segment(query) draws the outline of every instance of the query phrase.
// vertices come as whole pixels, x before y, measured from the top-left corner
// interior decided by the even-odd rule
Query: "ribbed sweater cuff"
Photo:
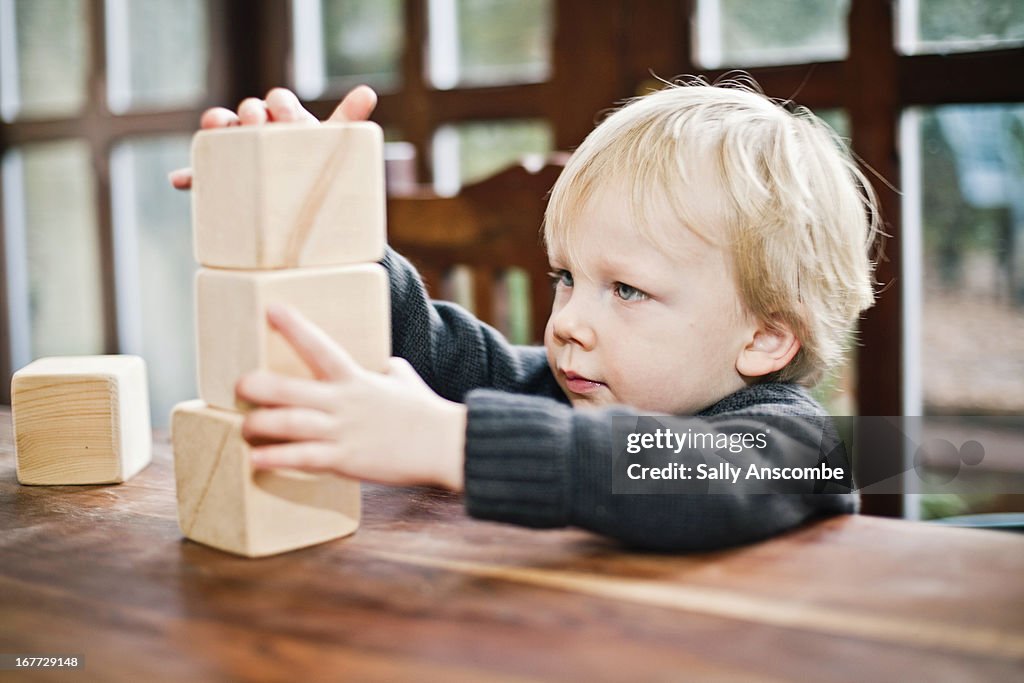
[[[467,511],[473,517],[534,527],[554,527],[567,525],[569,503],[569,454],[571,450],[572,413],[569,407],[552,400],[487,390],[476,390],[467,395],[468,414],[465,467],[465,496]]]

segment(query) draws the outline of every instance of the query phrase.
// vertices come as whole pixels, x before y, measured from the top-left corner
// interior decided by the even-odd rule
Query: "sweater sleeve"
[[[770,537],[800,524],[814,516],[856,511],[856,494],[815,492],[811,483],[797,493],[750,493],[728,485],[708,493],[665,493],[635,494],[613,493],[613,417],[639,418],[638,412],[622,407],[594,410],[576,410],[551,400],[476,390],[467,401],[469,411],[465,471],[467,511],[475,517],[542,528],[547,527],[576,526],[617,539],[630,546],[654,550],[697,551],[738,545]],[[716,431],[749,429],[750,419],[739,412],[711,417]],[[760,464],[771,464],[781,453],[768,451]]]
[[[468,391],[481,388],[554,397],[560,396],[561,392],[548,368],[544,347],[513,346],[496,330],[480,321],[459,306],[445,302],[430,301],[419,275],[406,258],[389,248],[381,263],[388,272],[391,298],[392,354],[406,359],[434,391],[446,399],[463,402]]]

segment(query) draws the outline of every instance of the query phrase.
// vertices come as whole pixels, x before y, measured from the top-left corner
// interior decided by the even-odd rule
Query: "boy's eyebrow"
[[[653,276],[649,265],[635,260],[622,259],[615,254],[602,254],[592,268],[593,272],[609,276],[618,281],[622,281],[628,284],[637,282],[650,283]]]

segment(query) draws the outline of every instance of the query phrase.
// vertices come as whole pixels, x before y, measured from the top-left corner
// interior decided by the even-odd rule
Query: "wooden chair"
[[[541,227],[548,193],[562,168],[559,159],[534,172],[521,165],[512,166],[482,181],[465,187],[455,197],[441,197],[426,189],[388,198],[388,221],[389,243],[419,269],[432,297],[458,301],[472,310],[477,317],[507,334],[514,330],[517,316],[528,321],[527,330],[509,336],[514,341],[532,343],[541,342],[552,299],[548,261],[542,244]],[[469,297],[459,291],[458,283],[465,272],[470,275]],[[528,311],[516,310],[523,305]]]

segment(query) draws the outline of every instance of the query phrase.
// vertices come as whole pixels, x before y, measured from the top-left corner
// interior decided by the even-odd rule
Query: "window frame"
[[[905,108],[925,105],[1024,102],[1024,81],[1004,75],[1024,72],[1024,50],[1017,48],[943,54],[903,55],[897,45],[895,6],[888,0],[852,0],[847,27],[849,52],[845,60],[746,68],[769,96],[792,99],[813,109],[844,109],[849,117],[853,152],[878,175],[868,173],[881,202],[887,238],[876,278],[885,288],[861,322],[856,391],[860,415],[900,415],[906,413],[906,356],[917,351],[906,346],[900,198],[885,180],[895,185],[900,177],[898,121]],[[546,82],[484,87],[462,86],[442,90],[432,87],[426,74],[427,0],[403,0],[405,46],[401,60],[401,84],[397,91],[382,93],[374,117],[381,125],[397,127],[416,150],[418,176],[423,183],[430,179],[432,136],[440,126],[468,121],[517,118],[549,120],[556,150],[570,150],[580,143],[602,111],[654,84],[652,78],[691,74],[713,80],[732,70],[703,70],[694,60],[690,31],[697,0],[611,0],[596,7],[592,0],[556,0],[552,73]],[[203,108],[231,104],[280,84],[292,85],[291,3],[278,0],[209,0],[210,80],[206,100],[189,109],[113,116],[106,111],[103,0],[89,0],[91,54],[88,107],[80,116],[55,120],[14,122],[0,127],[0,154],[13,145],[74,136],[90,142],[96,172],[103,278],[105,351],[118,352],[109,158],[114,142],[124,136],[193,131]],[[0,380],[5,401],[10,394],[10,335],[5,324],[0,330]],[[863,505],[868,512],[898,516],[902,513],[902,497],[873,496]],[[331,114],[340,93],[329,91],[306,105],[320,119]],[[5,280],[0,282],[0,306],[7,311],[8,294]]]
[[[236,39],[240,32],[238,26],[245,26],[250,20],[245,4],[234,0],[211,0],[207,1],[209,72],[206,96],[190,107],[158,109],[152,107],[116,114],[108,110],[106,54],[106,0],[85,0],[89,63],[86,73],[86,98],[82,110],[71,115],[42,119],[18,119],[0,124],[0,159],[11,148],[27,144],[72,139],[80,140],[88,144],[95,181],[97,241],[100,259],[103,353],[121,353],[121,341],[118,337],[119,317],[126,313],[118,310],[115,274],[115,245],[110,177],[110,159],[115,144],[122,139],[195,131],[201,111],[238,96],[230,73],[238,67],[238,59],[231,60],[231,51],[224,48],[224,37],[233,31]],[[12,333],[7,322],[10,302],[6,268],[0,282],[0,310],[4,311],[4,324],[0,329],[0,403],[10,404],[10,380],[14,370],[11,345]],[[0,259],[6,264],[6,244],[7,228],[0,210]],[[0,206],[4,205],[3,188],[0,182]]]

